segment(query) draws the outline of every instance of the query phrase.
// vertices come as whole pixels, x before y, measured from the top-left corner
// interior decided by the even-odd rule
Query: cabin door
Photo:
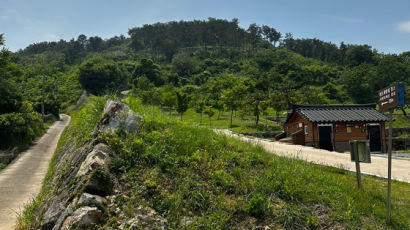
[[[318,127],[319,144],[319,148],[331,151],[333,151],[333,137],[332,132],[333,134],[332,128],[332,124],[319,124]]]
[[[369,140],[370,150],[372,152],[381,152],[381,146],[382,148],[381,142],[381,138],[380,125],[378,124],[368,124],[367,127],[367,135]]]

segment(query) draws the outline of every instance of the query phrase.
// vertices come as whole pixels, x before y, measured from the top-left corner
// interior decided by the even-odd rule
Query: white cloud
[[[362,21],[361,19],[346,17],[336,17],[335,19],[338,21],[346,23],[351,23],[355,24],[357,23],[361,23]]]
[[[399,23],[398,23],[396,27],[396,30],[401,31],[399,32],[410,33],[410,21],[404,21]]]
[[[0,15],[0,20],[7,20],[9,17],[6,15]]]

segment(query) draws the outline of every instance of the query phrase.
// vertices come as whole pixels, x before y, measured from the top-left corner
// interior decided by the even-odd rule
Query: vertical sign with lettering
[[[382,111],[387,111],[387,110],[396,108],[398,106],[403,106],[404,98],[404,84],[402,83],[395,83],[391,85],[381,90],[380,90],[378,94],[379,98],[378,103],[379,101],[379,110]]]

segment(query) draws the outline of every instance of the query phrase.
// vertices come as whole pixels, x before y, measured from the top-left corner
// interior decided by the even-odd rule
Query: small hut
[[[385,123],[388,119],[386,116],[376,110],[376,104],[361,104],[359,105],[292,105],[292,111],[288,116],[284,124],[284,133],[278,135],[276,139],[283,142],[315,147],[332,151],[342,152],[349,151],[349,140],[369,140],[371,152],[385,152]]]

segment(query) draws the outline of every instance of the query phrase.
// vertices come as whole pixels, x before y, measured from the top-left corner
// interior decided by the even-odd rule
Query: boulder
[[[142,116],[137,115],[132,111],[129,108],[126,104],[111,100],[108,100],[104,108],[104,113],[103,117],[97,126],[97,130],[100,130],[104,132],[111,132],[120,129],[126,130],[132,132],[136,130],[138,126],[142,119]]]
[[[61,214],[55,223],[55,224],[52,229],[53,230],[60,230],[61,228],[61,227],[68,216],[72,215],[72,213],[73,213],[78,200],[78,198],[75,198]]]
[[[94,170],[99,167],[106,169],[108,169],[108,164],[110,160],[109,156],[111,152],[109,148],[104,144],[100,143],[95,146],[92,151],[88,154],[86,158],[82,163],[77,173],[76,177],[80,177],[89,174]]]
[[[48,229],[52,229],[56,222],[63,212],[65,208],[62,201],[58,199],[53,199],[44,215],[44,218],[41,225],[40,229],[44,230]]]
[[[77,204],[79,206],[85,206],[96,207],[102,211],[105,212],[107,208],[107,201],[106,199],[102,197],[97,195],[93,195],[88,193],[83,193],[80,197]]]
[[[131,95],[129,94],[133,91],[131,90],[125,90],[120,92],[120,97],[123,98],[127,97],[129,95]]]
[[[87,229],[91,229],[96,228],[99,223],[103,220],[103,215],[101,211],[98,209],[99,208],[86,206],[84,207],[79,208],[73,212],[71,216],[67,217],[62,225],[61,230],[83,229],[85,230]]]
[[[134,217],[121,224],[120,229],[138,230],[141,229],[153,229],[157,230],[162,229],[160,230],[166,229],[166,225],[167,221],[155,212],[155,210],[151,208],[147,207],[142,208],[144,207],[139,206],[136,210],[133,210],[136,212]]]
[[[93,171],[85,185],[84,190],[84,192],[96,195],[104,196],[111,195],[113,191],[113,184],[112,179],[110,174],[102,168],[97,168],[97,169]]]

